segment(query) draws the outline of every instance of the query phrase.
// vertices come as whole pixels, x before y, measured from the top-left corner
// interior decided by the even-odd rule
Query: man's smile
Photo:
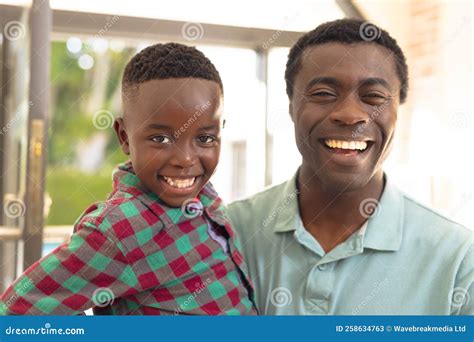
[[[347,140],[329,139],[325,139],[324,142],[326,146],[334,150],[352,151],[356,151],[361,152],[365,151],[368,146],[368,145],[367,141]]]
[[[318,140],[325,154],[329,159],[337,164],[344,166],[358,166],[364,163],[367,159],[371,149],[374,144],[374,140],[369,140],[363,139],[355,140],[351,138],[324,138]]]

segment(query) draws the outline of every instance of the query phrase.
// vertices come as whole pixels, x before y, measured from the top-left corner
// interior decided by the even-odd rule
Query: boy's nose
[[[176,147],[172,157],[170,161],[170,163],[174,166],[182,168],[188,168],[194,166],[197,157],[193,149],[191,148]]]

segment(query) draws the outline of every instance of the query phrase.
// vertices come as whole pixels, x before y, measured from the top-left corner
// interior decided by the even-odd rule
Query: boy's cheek
[[[210,181],[209,180],[212,176],[216,172],[219,161],[219,153],[217,153],[209,159],[205,161],[204,160],[205,168],[205,173],[206,181]]]

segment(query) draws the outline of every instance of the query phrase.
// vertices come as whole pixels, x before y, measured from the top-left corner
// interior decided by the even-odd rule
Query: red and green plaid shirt
[[[194,314],[198,315],[239,314],[256,315],[253,290],[243,258],[239,250],[239,243],[223,211],[222,202],[210,184],[206,185],[191,204],[190,211],[166,206],[156,195],[145,188],[134,173],[130,163],[124,163],[114,172],[113,191],[105,202],[91,205],[75,223],[74,232],[69,242],[62,245],[27,269],[2,295],[0,313],[6,314],[51,315],[65,315],[80,314],[92,307],[95,314],[116,314],[120,315],[141,314]]]

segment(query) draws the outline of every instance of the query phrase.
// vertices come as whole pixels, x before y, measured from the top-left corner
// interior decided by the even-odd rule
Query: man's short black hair
[[[408,88],[408,70],[405,57],[401,49],[393,38],[387,32],[368,22],[355,19],[342,19],[324,23],[302,36],[290,50],[285,72],[286,90],[291,101],[293,94],[293,86],[296,75],[300,68],[302,54],[307,48],[325,43],[338,42],[347,44],[356,43],[372,43],[380,45],[386,48],[392,52],[396,63],[396,71],[401,83],[400,94],[400,104],[406,100]]]
[[[177,43],[171,43],[161,44],[159,43],[148,47],[136,54],[129,62],[125,68],[122,80],[122,95],[124,99],[132,97],[140,84],[152,80],[176,78],[199,78],[216,82],[219,86],[223,94],[223,85],[219,74],[217,70],[210,60],[200,51],[194,47],[189,46]]]

